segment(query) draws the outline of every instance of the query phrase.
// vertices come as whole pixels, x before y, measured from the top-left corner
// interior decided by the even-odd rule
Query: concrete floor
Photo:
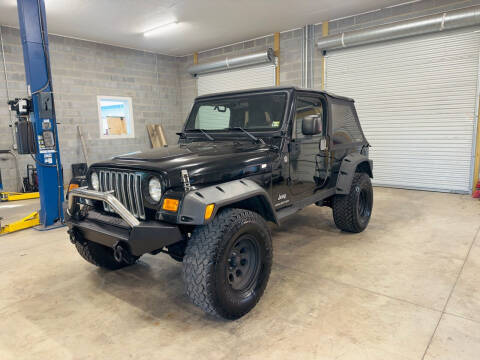
[[[0,215],[1,221],[3,225],[12,223],[13,222],[19,220],[35,211],[37,211],[40,207],[40,203],[39,199],[31,199],[29,200],[18,201],[4,202],[0,202]]]
[[[236,322],[221,321],[207,316],[188,302],[184,294],[180,265],[166,256],[146,256],[134,267],[111,273],[94,267],[81,259],[67,239],[65,228],[46,232],[29,230],[0,237],[0,359],[225,359],[456,359],[479,359],[480,348],[480,202],[467,196],[380,188],[375,188],[374,213],[369,227],[364,233],[353,235],[339,232],[334,226],[330,209],[311,207],[292,217],[280,228],[273,230],[275,260],[270,281],[263,299],[251,313]]]

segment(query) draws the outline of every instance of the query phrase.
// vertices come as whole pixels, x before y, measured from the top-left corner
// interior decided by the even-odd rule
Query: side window
[[[202,105],[199,109],[195,121],[195,126],[196,128],[209,130],[214,129],[221,129],[229,127],[230,119],[230,109],[226,107],[218,106],[210,106]]]
[[[323,104],[320,98],[315,96],[307,95],[302,95],[297,97],[296,102],[296,109],[294,129],[296,138],[302,138],[306,136],[302,132],[302,122],[305,117],[309,115],[318,115],[323,119]]]
[[[334,145],[345,144],[363,141],[363,136],[353,110],[353,104],[345,102],[340,102],[334,101],[331,106],[332,112],[332,123],[333,141]]]

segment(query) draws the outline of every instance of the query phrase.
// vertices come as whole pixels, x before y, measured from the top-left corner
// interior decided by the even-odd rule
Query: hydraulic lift
[[[17,0],[21,39],[22,43],[28,94],[28,98],[19,98],[9,101],[10,110],[15,112],[17,119],[15,123],[15,130],[17,137],[18,154],[30,154],[36,164],[41,207],[38,213],[33,213],[18,222],[1,227],[0,234],[6,233],[41,224],[46,229],[63,225],[63,202],[64,198],[63,179],[63,172],[60,157],[50,63],[45,7],[44,0]]]
[[[17,192],[1,192],[0,195],[0,202],[13,201],[26,200],[33,199],[41,197],[40,196],[39,192],[29,192],[25,193]]]

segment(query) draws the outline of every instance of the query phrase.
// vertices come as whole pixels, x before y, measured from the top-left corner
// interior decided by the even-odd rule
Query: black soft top
[[[329,97],[345,101],[354,102],[352,98],[336,95],[326,91],[322,90],[311,89],[307,89],[291,86],[275,86],[271,87],[268,87],[252,89],[234,91],[218,93],[203,95],[196,98],[196,100],[202,100],[218,98],[227,96],[253,94],[261,92],[268,92],[287,91],[291,93],[296,92],[306,92],[322,94],[326,95]]]

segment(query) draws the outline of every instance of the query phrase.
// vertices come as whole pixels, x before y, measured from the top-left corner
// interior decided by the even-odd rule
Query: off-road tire
[[[187,294],[193,303],[209,314],[229,319],[237,319],[249,312],[257,303],[266,288],[271,269],[273,252],[270,231],[264,219],[257,213],[242,209],[228,208],[219,212],[211,223],[195,228],[187,246],[183,264],[183,275]],[[238,251],[239,259],[244,250],[242,240],[248,238],[252,243],[257,242],[258,248],[254,251],[259,262],[251,261],[256,267],[248,281],[248,290],[235,289],[233,283],[237,278],[233,281],[232,269],[232,255]],[[235,266],[242,263],[243,259],[233,265]],[[244,274],[249,274],[247,269]]]
[[[133,264],[139,257],[132,257],[130,262],[121,261],[121,262],[116,261],[113,254],[113,249],[87,240],[82,239],[81,241],[76,241],[75,246],[79,254],[88,262],[94,265],[105,269],[112,270],[117,270],[122,268]]]
[[[373,205],[373,190],[369,176],[365,173],[355,173],[354,176],[349,194],[345,195],[335,195],[333,201],[333,216],[335,224],[340,230],[353,233],[358,233],[363,231],[367,226],[369,222]],[[366,203],[367,209],[365,210],[362,206],[362,201]]]

